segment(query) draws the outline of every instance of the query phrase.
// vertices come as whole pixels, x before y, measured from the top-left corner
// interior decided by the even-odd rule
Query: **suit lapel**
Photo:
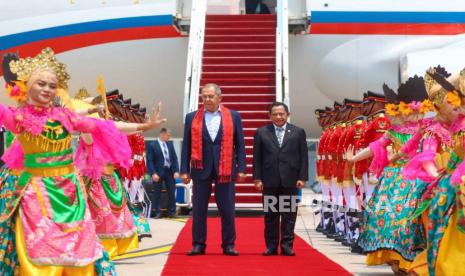
[[[279,148],[279,143],[277,138],[276,135],[274,127],[274,125],[272,124],[268,126],[269,133],[276,146]]]
[[[288,123],[286,127],[281,148],[284,147],[287,142],[292,135],[294,131],[294,129],[292,125]]]
[[[213,142],[213,143],[217,143],[215,142],[222,137],[219,136],[222,136],[222,121],[220,121],[220,123],[217,134],[214,141]]]

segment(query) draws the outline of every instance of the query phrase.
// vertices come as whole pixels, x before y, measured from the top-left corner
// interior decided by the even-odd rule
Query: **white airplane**
[[[363,93],[368,90],[381,92],[383,82],[394,88],[409,76],[416,74],[422,75],[428,67],[441,64],[451,71],[457,71],[464,66],[464,56],[465,2],[458,0],[293,0],[289,2],[289,22],[308,26],[305,34],[289,35],[290,101],[293,122],[306,128],[309,138],[318,138],[320,130],[313,115],[313,110],[345,98],[360,99]],[[157,0],[140,2],[132,0],[93,1],[85,0],[53,1],[22,0],[18,1],[3,1],[0,5],[0,52],[17,51],[26,56],[37,53],[43,47],[51,45],[67,65],[71,74],[70,91],[77,91],[83,86],[94,92],[97,75],[103,74],[108,89],[117,88],[135,101],[148,105],[160,100],[164,102],[164,112],[168,118],[175,137],[181,137],[182,131],[184,88],[188,41],[188,36],[181,34],[178,28],[182,23],[189,21],[192,0]],[[244,1],[209,1],[214,4],[229,6],[231,13],[241,12],[241,6],[235,8],[230,5],[244,5]],[[5,94],[1,94],[0,101],[10,103]]]

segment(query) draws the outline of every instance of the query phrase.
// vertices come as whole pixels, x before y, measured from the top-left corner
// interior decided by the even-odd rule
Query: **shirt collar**
[[[216,115],[221,113],[221,104],[216,111],[212,112],[210,112],[205,109],[205,112],[209,114]]]
[[[281,128],[284,130],[286,130],[287,124],[286,122]],[[274,124],[273,125],[276,132],[277,128],[280,128]]]

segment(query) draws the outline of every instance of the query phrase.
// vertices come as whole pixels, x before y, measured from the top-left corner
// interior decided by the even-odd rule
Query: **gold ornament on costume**
[[[75,94],[74,98],[77,99],[81,100],[91,97],[91,96],[85,87],[83,87]]]
[[[37,56],[33,57],[29,57],[10,62],[9,64],[11,72],[17,74],[19,81],[23,81],[25,83],[29,80],[33,72],[40,70],[47,70],[51,71],[55,73],[58,80],[58,88],[68,89],[67,81],[71,78],[66,71],[66,66],[62,63],[57,60],[52,49],[48,47],[41,51]]]

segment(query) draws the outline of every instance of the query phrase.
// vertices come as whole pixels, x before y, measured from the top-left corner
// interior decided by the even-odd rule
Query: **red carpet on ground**
[[[260,254],[266,249],[263,236],[264,230],[263,217],[246,218],[236,218],[236,229],[237,233],[236,248],[241,255],[235,257],[222,255],[221,242],[221,225],[220,218],[208,218],[208,233],[206,255],[196,256],[187,256],[186,252],[191,249],[191,234],[192,220],[190,219],[180,233],[174,246],[171,251],[167,262],[161,275],[277,275],[350,275],[349,272],[314,249],[298,236],[296,236],[294,248],[297,255],[293,257],[283,256],[277,256],[265,257]]]

